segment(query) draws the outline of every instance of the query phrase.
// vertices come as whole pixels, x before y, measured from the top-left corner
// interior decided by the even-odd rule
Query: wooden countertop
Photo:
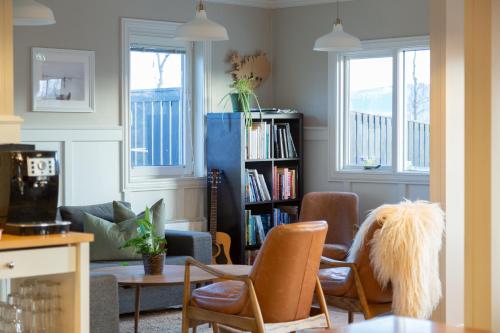
[[[28,248],[33,248],[57,246],[81,243],[91,242],[95,239],[93,234],[72,232],[65,234],[57,234],[38,236],[20,236],[5,234],[3,234],[0,240],[0,251],[5,250]]]

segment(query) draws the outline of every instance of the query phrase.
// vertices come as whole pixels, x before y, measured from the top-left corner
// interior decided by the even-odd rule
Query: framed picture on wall
[[[95,60],[95,51],[89,51],[41,48],[32,48],[32,111],[37,112],[94,112]]]

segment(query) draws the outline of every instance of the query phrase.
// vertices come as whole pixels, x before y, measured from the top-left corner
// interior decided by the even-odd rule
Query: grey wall
[[[325,4],[302,7],[297,7],[275,10],[273,17],[274,55],[273,73],[274,85],[274,101],[278,106],[295,108],[305,114],[305,126],[327,126],[327,79],[327,53],[312,51],[314,40],[332,30],[334,20],[336,16],[336,4]],[[341,16],[343,20],[345,30],[363,40],[424,35],[428,34],[428,25],[427,0],[354,0],[341,3]]]
[[[53,10],[57,21],[57,25],[37,27],[16,27],[14,32],[15,62],[15,113],[25,119],[24,127],[103,127],[120,125],[120,18],[124,17],[182,22],[191,19],[194,15],[194,0],[52,0],[40,0]],[[31,47],[43,47],[92,50],[96,51],[96,112],[92,114],[40,113],[30,112],[31,105],[30,98],[30,51]],[[260,49],[266,52],[272,57],[271,10],[230,5],[208,4],[208,15],[228,28],[230,41],[213,43],[213,97],[216,106],[221,97],[227,92],[231,78],[226,72],[230,66],[224,62],[229,50],[235,49],[244,54],[253,53]],[[272,78],[260,88],[258,93],[263,104],[272,106]]]

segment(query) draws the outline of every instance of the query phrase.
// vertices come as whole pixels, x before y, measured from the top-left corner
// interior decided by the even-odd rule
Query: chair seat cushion
[[[338,296],[343,296],[347,294],[351,287],[353,281],[351,272],[351,269],[347,267],[337,267],[335,268],[321,269],[318,275],[323,291],[325,295]]]
[[[323,253],[321,254],[325,257],[336,260],[340,260],[342,261],[346,259],[348,254],[349,249],[347,246],[340,244],[325,244],[323,248]]]
[[[242,281],[225,281],[211,284],[207,286],[197,289],[192,292],[191,305],[204,309],[233,315],[241,313],[247,301],[247,296],[246,287]]]

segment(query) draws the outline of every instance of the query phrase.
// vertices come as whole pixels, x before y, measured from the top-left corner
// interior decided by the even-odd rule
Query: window
[[[335,131],[333,131],[335,176],[344,173],[350,174],[354,173],[367,175],[406,176],[426,175],[429,171],[430,141],[429,121],[430,117],[429,97],[430,89],[430,53],[427,40],[423,38],[405,39],[364,42],[364,50],[357,52],[330,55],[330,76],[331,88],[335,93],[330,102],[335,121]]]
[[[127,19],[123,19],[122,26],[123,47],[122,52],[122,82],[123,100],[122,105],[125,129],[124,156],[126,183],[146,183],[151,180],[179,176],[192,175],[192,146],[191,127],[192,53],[192,44],[172,39],[178,23]]]
[[[185,114],[187,113],[185,100],[186,92],[185,74],[186,70],[186,52],[182,49],[171,49],[134,44],[130,48],[130,151],[131,165],[134,170],[146,167],[173,167],[184,166],[184,130]]]

